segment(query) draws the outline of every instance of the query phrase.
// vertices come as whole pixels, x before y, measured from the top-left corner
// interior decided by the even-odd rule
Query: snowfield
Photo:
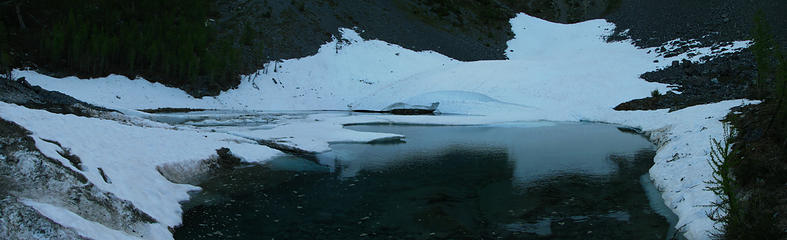
[[[351,29],[342,29],[342,36],[324,44],[315,56],[272,62],[257,73],[245,76],[238,88],[225,91],[218,96],[195,99],[180,90],[149,82],[115,75],[97,79],[53,78],[30,71],[15,71],[16,75],[46,89],[62,92],[89,103],[118,110],[146,123],[147,127],[131,126],[114,121],[55,114],[0,102],[0,117],[15,122],[33,132],[38,148],[49,157],[69,163],[56,152],[59,147],[42,139],[55,140],[82,158],[85,176],[99,187],[131,202],[159,222],[147,227],[143,236],[120,232],[83,219],[67,210],[41,203],[27,202],[42,214],[90,238],[121,238],[172,239],[172,234],[166,229],[181,223],[180,201],[188,200],[187,192],[199,188],[170,182],[155,170],[157,166],[173,163],[204,160],[215,154],[216,149],[226,147],[247,162],[261,162],[283,153],[258,144],[257,140],[273,141],[291,148],[309,152],[329,152],[331,142],[365,142],[406,137],[393,134],[358,132],[344,129],[342,125],[364,123],[453,124],[487,124],[520,121],[588,121],[621,124],[643,130],[659,147],[650,175],[667,205],[680,218],[677,225],[688,239],[708,239],[714,224],[705,214],[711,209],[704,207],[718,198],[705,189],[712,172],[707,162],[711,138],[722,138],[722,119],[733,107],[757,102],[734,100],[692,107],[677,111],[614,111],[612,107],[627,101],[649,96],[651,91],[668,92],[667,85],[647,82],[639,78],[640,74],[667,66],[674,60],[688,59],[686,54],[667,59],[650,49],[640,49],[627,42],[606,42],[605,38],[616,26],[601,19],[574,24],[557,24],[520,14],[510,21],[516,37],[508,42],[506,53],[510,60],[461,62],[430,51],[416,52],[378,40],[365,40]],[[263,129],[222,127],[212,129],[170,125],[149,121],[157,116],[135,110],[167,107],[211,109],[279,111],[312,110],[380,110],[395,102],[423,105],[439,102],[438,111],[457,115],[425,116],[364,115],[344,113],[311,113],[302,118],[284,119]],[[720,53],[707,49],[693,49],[698,55],[689,59],[697,61],[701,56]],[[735,42],[728,52],[748,47],[748,41]],[[112,182],[104,181],[98,169],[102,169]]]

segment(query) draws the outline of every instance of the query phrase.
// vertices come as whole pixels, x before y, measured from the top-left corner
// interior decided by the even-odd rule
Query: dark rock
[[[106,176],[106,174],[102,168],[97,168],[97,171],[98,169],[100,175],[105,183],[111,184],[112,182],[108,176],[107,174]]]
[[[352,110],[353,112],[374,113],[388,113],[398,115],[434,115],[439,112],[437,112],[437,107],[439,106],[439,102],[435,102],[428,106],[424,105],[413,105],[400,102],[397,102],[386,107],[381,110],[370,110],[356,109]]]
[[[108,112],[112,110],[99,107],[80,101],[74,98],[59,92],[46,90],[38,86],[33,86],[26,81],[24,77],[16,80],[0,79],[0,101],[19,105],[35,109],[40,109],[55,113],[66,114],[72,114],[80,116],[92,116],[101,112]]]
[[[76,155],[71,153],[71,152],[70,148],[64,147],[58,142],[53,140],[45,139],[42,138],[41,140],[57,145],[61,149],[56,152],[61,156],[67,159],[72,165],[73,166],[80,170],[83,170],[81,163],[81,159]]]
[[[435,111],[436,110],[420,109],[395,109],[390,111],[392,114],[399,115],[433,115]]]
[[[388,112],[392,114],[401,115],[434,115],[439,105],[439,102],[435,102],[428,106],[424,105],[413,105],[399,102],[390,105],[383,109],[383,112]]]
[[[726,54],[709,60],[703,63],[694,63],[690,61],[674,61],[671,67],[652,72],[642,74],[641,78],[647,81],[669,84],[682,93],[680,94],[668,93],[657,98],[648,98],[633,100],[619,105],[614,109],[621,110],[669,109],[676,110],[695,105],[715,102],[726,100],[746,98],[753,99],[757,98],[751,90],[752,81],[756,76],[754,61],[751,52],[747,50],[739,53]]]
[[[21,202],[22,199],[28,199],[36,202],[52,204],[72,212],[89,221],[97,222],[111,229],[118,230],[135,237],[142,237],[140,233],[149,224],[157,221],[138,209],[130,202],[119,198],[98,188],[79,172],[65,166],[58,160],[48,158],[37,149],[35,141],[30,135],[31,133],[15,123],[0,118],[0,239],[83,239],[71,229],[58,224]]]
[[[217,162],[220,167],[225,169],[232,168],[241,164],[241,159],[234,155],[230,152],[230,149],[226,148],[221,148],[216,150],[218,157]]]
[[[604,18],[616,25],[615,33],[626,31],[635,44],[640,47],[659,47],[672,40],[679,38],[685,40],[694,39],[699,41],[699,47],[708,47],[718,43],[750,39],[754,16],[758,10],[762,10],[766,16],[766,21],[771,24],[774,35],[781,46],[787,48],[787,27],[787,18],[783,17],[787,9],[787,2],[779,0],[762,0],[758,1],[744,0],[714,0],[696,1],[674,0],[628,0],[619,2],[619,7]],[[619,39],[610,38],[614,41]]]
[[[167,107],[167,108],[146,109],[144,109],[138,110],[140,111],[153,114],[160,113],[179,113],[194,112],[207,111],[207,109],[191,108],[172,108]]]

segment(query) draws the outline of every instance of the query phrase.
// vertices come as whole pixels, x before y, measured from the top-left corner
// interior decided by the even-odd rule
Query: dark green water
[[[620,131],[615,126],[596,124],[557,124],[529,123],[488,126],[402,126],[380,125],[348,127],[354,130],[397,133],[407,136],[406,143],[392,144],[333,144],[334,151],[318,156],[319,163],[296,157],[283,157],[262,165],[249,166],[219,173],[201,185],[204,190],[193,195],[193,199],[185,205],[184,225],[176,229],[175,239],[654,239],[663,240],[670,234],[668,221],[650,203],[645,189],[650,184],[645,175],[652,164],[654,146],[641,136]]]

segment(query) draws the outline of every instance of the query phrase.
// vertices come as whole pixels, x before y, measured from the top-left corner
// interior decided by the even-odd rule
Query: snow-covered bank
[[[251,141],[227,135],[191,130],[176,130],[161,124],[157,127],[141,127],[126,125],[114,121],[55,114],[40,110],[33,110],[15,105],[0,103],[0,117],[15,122],[34,133],[37,148],[49,158],[60,160],[66,166],[71,166],[73,170],[81,173],[100,189],[114,194],[119,198],[131,201],[135,207],[157,220],[160,224],[151,225],[148,235],[158,239],[172,238],[167,228],[181,223],[180,201],[188,200],[188,192],[199,188],[192,186],[171,183],[157,172],[155,167],[168,162],[206,159],[215,153],[217,148],[228,147],[234,153],[249,161],[264,160],[280,153],[275,150],[262,147]],[[82,170],[74,166],[57,152],[67,147],[71,153],[80,157]],[[72,215],[48,216],[58,211],[45,211],[41,213],[53,219],[72,219]],[[44,205],[29,204],[44,209],[52,209]],[[81,233],[89,230],[83,229],[76,229]],[[59,146],[50,141],[59,142]]]
[[[712,171],[706,162],[710,138],[721,138],[721,118],[733,107],[747,102],[738,100],[693,107],[670,113],[665,110],[619,112],[611,109],[622,102],[648,96],[652,90],[669,91],[666,85],[639,80],[639,74],[663,67],[686,56],[664,58],[651,49],[638,49],[628,42],[606,42],[602,36],[610,34],[614,26],[601,19],[571,25],[555,24],[521,14],[511,20],[516,37],[508,43],[507,54],[510,60],[498,61],[459,62],[433,52],[416,52],[375,40],[363,40],[353,30],[344,29],[342,38],[325,44],[315,56],[269,63],[267,68],[244,78],[240,86],[215,97],[195,99],[178,90],[140,80],[131,80],[118,76],[87,80],[72,78],[55,79],[30,71],[15,71],[32,84],[62,92],[89,103],[116,109],[141,109],[167,107],[258,110],[370,109],[377,110],[396,102],[425,105],[440,101],[439,111],[446,113],[459,113],[468,115],[412,116],[313,114],[307,118],[283,122],[273,129],[261,130],[215,128],[216,132],[196,129],[138,128],[109,121],[51,114],[6,104],[0,105],[0,117],[16,122],[35,133],[40,150],[56,158],[52,145],[38,139],[55,139],[84,159],[89,180],[102,188],[130,201],[162,223],[161,227],[177,225],[180,221],[179,202],[187,197],[186,192],[194,187],[170,183],[155,171],[155,166],[172,162],[206,159],[219,147],[228,147],[236,154],[250,161],[263,160],[279,153],[248,140],[276,140],[295,148],[311,152],[327,151],[330,142],[353,141],[398,137],[390,134],[360,133],[342,129],[343,124],[379,122],[425,124],[483,124],[516,121],[595,121],[621,124],[639,128],[650,133],[659,148],[651,174],[667,204],[680,218],[679,225],[689,239],[707,239],[714,224],[706,217],[707,205],[717,197],[704,189]],[[111,184],[103,181],[98,166],[113,180]],[[712,52],[708,49],[699,49],[693,59]],[[745,47],[747,42],[736,42],[735,47]]]
[[[158,222],[145,226],[137,227],[134,234],[126,233],[85,219],[78,214],[61,207],[25,199],[25,204],[34,208],[47,217],[77,231],[81,235],[96,239],[121,239],[125,238],[172,239],[169,229],[181,224],[181,213],[180,202],[188,200],[188,191],[199,190],[195,186],[172,183],[159,173],[157,167],[169,164],[197,163],[216,155],[216,149],[226,147],[235,155],[247,162],[265,161],[283,153],[259,144],[253,140],[228,134],[185,127],[175,127],[142,119],[130,118],[138,124],[129,124],[116,121],[57,114],[0,102],[0,118],[15,122],[32,132],[36,147],[47,157],[60,161],[62,165],[83,175],[101,190],[111,193],[121,199],[130,201],[134,206]],[[337,125],[335,135],[349,136],[344,138],[335,136],[329,139],[311,140],[317,144],[335,141],[362,142],[399,137],[391,134],[362,133],[344,129]],[[73,164],[61,154],[64,150],[79,157],[82,162],[78,165]],[[308,138],[297,135],[299,140]]]

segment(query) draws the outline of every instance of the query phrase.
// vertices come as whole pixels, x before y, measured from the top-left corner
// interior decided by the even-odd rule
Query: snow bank
[[[506,51],[507,61],[460,62],[431,51],[417,52],[377,40],[364,40],[352,29],[341,29],[342,35],[323,45],[314,56],[271,62],[254,74],[243,76],[240,85],[215,97],[193,98],[181,90],[146,81],[140,78],[132,80],[118,75],[86,80],[73,77],[53,78],[30,71],[15,71],[16,76],[25,77],[32,84],[51,90],[56,90],[93,104],[116,109],[146,109],[167,107],[186,108],[250,110],[337,110],[356,109],[379,110],[395,102],[426,105],[441,99],[440,111],[450,113],[484,113],[495,114],[494,110],[507,106],[520,112],[529,108],[552,109],[572,108],[564,119],[574,119],[586,112],[594,112],[596,107],[606,107],[647,95],[653,90],[668,91],[666,85],[636,80],[640,74],[670,65],[672,60],[685,59],[691,52],[695,61],[704,55],[736,51],[748,45],[747,41],[734,42],[726,51],[712,51],[708,48],[696,49],[671,58],[666,58],[654,49],[639,49],[627,41],[607,43],[603,37],[610,34],[615,26],[603,20],[595,20],[574,24],[555,24],[519,13],[511,22],[515,38],[509,41]],[[581,101],[562,101],[567,98]],[[573,112],[582,108],[582,112]]]
[[[417,52],[376,40],[363,40],[352,30],[342,28],[342,36],[324,44],[314,56],[267,63],[265,69],[244,77],[238,88],[226,91],[215,97],[195,99],[176,89],[114,75],[99,79],[52,78],[30,71],[15,71],[32,84],[59,91],[96,105],[119,109],[174,107],[252,110],[381,109],[395,102],[423,105],[440,102],[438,111],[467,115],[411,116],[313,114],[303,119],[292,119],[265,130],[234,129],[219,133],[208,133],[190,129],[174,130],[130,127],[107,121],[66,116],[54,116],[5,104],[0,105],[0,116],[8,118],[33,131],[40,138],[56,139],[84,158],[89,166],[86,175],[104,188],[132,201],[169,227],[180,222],[177,202],[186,198],[185,192],[194,188],[167,182],[150,167],[171,161],[206,158],[217,147],[226,146],[248,158],[264,158],[276,153],[249,143],[246,139],[271,140],[308,152],[328,151],[330,142],[367,142],[373,139],[402,137],[384,133],[362,133],[341,129],[342,124],[380,122],[389,123],[440,124],[483,124],[516,121],[598,121],[622,124],[643,129],[660,145],[651,175],[667,204],[680,218],[679,225],[690,239],[707,239],[714,224],[705,215],[708,209],[704,206],[717,198],[704,189],[711,170],[706,162],[710,137],[721,138],[721,118],[734,106],[747,103],[740,101],[728,101],[689,108],[670,113],[665,110],[617,112],[612,107],[629,100],[646,97],[654,90],[668,92],[666,84],[650,83],[638,78],[640,74],[667,66],[674,60],[689,58],[688,53],[668,58],[653,49],[638,49],[628,41],[607,43],[604,38],[616,27],[602,19],[573,24],[557,24],[520,14],[510,21],[516,37],[508,42],[507,61],[460,62],[433,52]],[[102,183],[95,167],[103,167],[113,180],[113,184]],[[693,61],[709,54],[722,54],[708,49],[694,49]],[[747,46],[747,42],[741,40],[725,51],[734,51]],[[138,169],[140,174],[132,174],[126,169]],[[119,182],[131,187],[121,190]]]
[[[91,239],[121,240],[122,239],[141,239],[121,231],[112,229],[98,223],[87,220],[76,214],[66,209],[56,206],[44,203],[40,203],[30,200],[23,200],[23,203],[33,208],[40,213],[50,219],[64,226],[75,230],[82,236]],[[166,233],[159,233],[157,237],[167,236],[168,232]],[[165,231],[168,229],[158,228]]]
[[[300,110],[345,110],[356,97],[394,83],[398,80],[420,72],[437,71],[460,62],[431,51],[416,52],[378,40],[363,40],[355,31],[341,28],[342,36],[322,45],[316,55],[304,58],[269,62],[264,70],[242,77],[241,83],[237,88],[222,92],[219,96],[194,99],[181,90],[150,82],[140,78],[131,80],[123,76],[111,75],[107,77],[85,80],[73,77],[61,78],[54,78],[42,75],[32,71],[14,71],[17,76],[26,78],[31,84],[40,86],[46,89],[59,91],[86,102],[114,109],[150,109],[168,107],[213,109]]]
[[[154,109],[168,106],[173,107],[216,108],[215,101],[209,98],[201,99],[196,99],[179,89],[167,87],[159,83],[153,83],[141,78],[131,80],[124,76],[116,75],[110,75],[106,77],[91,79],[81,79],[74,77],[56,78],[39,74],[33,71],[17,71],[13,74],[18,77],[25,77],[30,84],[37,85],[49,90],[59,91],[88,103],[114,109]]]
[[[185,161],[198,161],[216,154],[215,149],[226,147],[246,161],[259,161],[269,159],[281,153],[246,139],[225,134],[207,132],[191,129],[144,127],[125,125],[114,121],[55,114],[40,110],[32,110],[19,106],[0,102],[0,117],[15,122],[33,133],[37,148],[48,157],[59,160],[82,174],[100,189],[114,194],[121,199],[129,200],[136,208],[151,216],[159,222],[150,226],[151,239],[167,239],[172,237],[167,228],[181,224],[181,211],[179,202],[188,200],[188,191],[197,190],[194,186],[171,183],[156,170],[156,166],[167,163]],[[39,212],[68,227],[81,221],[72,213],[54,214],[68,210],[55,209],[51,206],[31,203]],[[80,157],[83,171],[75,168],[57,152],[61,148],[43,139],[57,141],[65,148],[69,148],[71,153]],[[101,229],[88,226],[91,232]],[[89,231],[82,228],[75,228],[80,231]]]
[[[709,204],[718,200],[718,196],[705,189],[709,186],[706,182],[712,178],[712,169],[708,163],[711,138],[723,139],[723,125],[721,121],[729,113],[731,108],[756,102],[736,100],[732,100],[711,104],[691,107],[670,113],[666,110],[654,111],[638,111],[616,114],[610,114],[594,120],[612,122],[639,128],[650,134],[651,141],[658,144],[657,154],[654,158],[654,165],[650,170],[650,175],[655,185],[661,193],[665,203],[679,218],[677,225],[688,239],[710,239],[710,233],[716,232],[714,222],[706,216],[711,210]]]

